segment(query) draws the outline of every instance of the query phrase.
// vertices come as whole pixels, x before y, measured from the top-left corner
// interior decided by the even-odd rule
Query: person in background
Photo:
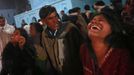
[[[35,75],[35,61],[36,53],[34,48],[30,43],[27,33],[24,29],[19,28],[15,30],[11,37],[11,41],[7,44],[3,51],[2,56],[2,69],[0,75]]]
[[[23,28],[27,33],[29,36],[30,34],[30,25],[25,25]]]
[[[37,20],[36,17],[32,17],[32,21],[30,22],[34,23],[35,22],[36,24]]]
[[[95,15],[94,17],[88,25],[87,27],[88,31],[88,39],[86,42],[81,45],[80,52],[83,65],[83,67],[84,75],[133,75],[134,73],[134,62],[133,64],[134,57],[131,56],[134,56],[130,54],[131,52],[130,48],[128,47],[131,45],[130,40],[126,39],[129,38],[127,34],[125,33],[128,31],[124,31],[125,29],[120,20],[116,14],[111,14],[115,11],[110,10],[112,11],[104,11],[100,13]]]
[[[125,25],[126,29],[128,32],[127,33],[129,36],[130,43],[133,43],[133,46],[134,44],[133,40],[134,42],[134,13],[133,15],[134,11],[134,0],[126,0],[126,3],[123,10],[122,9],[121,17]],[[131,49],[133,50],[131,53],[134,53],[134,46],[133,48],[131,45]],[[133,55],[134,57],[134,54]]]
[[[42,7],[39,12],[39,15],[43,24],[43,26],[47,26],[48,27],[44,29],[42,33],[42,43],[43,47],[46,52],[48,58],[49,64],[48,71],[48,75],[82,75],[82,65],[80,60],[79,49],[80,45],[82,41],[83,40],[79,30],[78,29],[75,25],[69,22],[64,23],[60,22],[59,18],[56,11],[55,7],[54,7],[50,5],[45,5],[47,6]]]
[[[123,10],[122,11],[121,15],[124,23],[125,23],[126,27],[128,27],[129,33],[128,34],[134,35],[134,13],[133,15],[134,11],[134,0],[127,0]],[[132,35],[131,37],[133,37]]]
[[[24,21],[26,20],[22,19],[21,26],[21,28],[24,28],[25,25],[29,25]]]
[[[61,13],[61,18],[62,22],[68,21],[68,16],[69,15],[65,14],[64,10],[61,10],[60,15]]]
[[[14,26],[8,24],[6,19],[4,17],[0,16],[0,31],[4,32],[10,35],[11,34],[13,33],[15,29]]]
[[[42,35],[41,34],[43,30],[42,26],[38,23],[30,23],[30,35],[32,42],[32,43],[34,46],[37,54],[36,61],[37,71],[37,75],[45,75],[46,73],[46,62],[47,56],[45,51],[42,46],[41,41],[41,37]]]
[[[2,67],[1,61],[2,63],[2,59],[1,58],[2,58],[1,53],[2,55],[3,50],[9,41],[10,40],[10,36],[11,36],[15,29],[14,26],[8,24],[5,18],[1,16],[0,17],[0,38],[1,42],[0,40],[1,46],[0,51],[0,64],[1,68],[0,66],[0,72]]]
[[[87,24],[80,11],[80,8],[78,7],[76,7],[69,10],[68,20],[78,27],[78,28],[80,31],[83,37],[86,38],[87,36],[87,28],[86,30]]]
[[[93,15],[93,14],[90,10],[90,6],[89,5],[85,5],[84,8],[85,12],[83,13],[82,14],[82,15],[85,20],[87,24],[89,23]]]
[[[123,9],[122,0],[110,0],[111,3],[113,7],[113,9],[121,18],[121,13]]]
[[[106,7],[105,3],[102,1],[96,1],[93,6],[94,9],[96,13],[98,13],[102,11],[102,9]]]

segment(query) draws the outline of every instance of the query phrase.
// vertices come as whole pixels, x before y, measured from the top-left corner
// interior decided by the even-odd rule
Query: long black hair
[[[112,32],[112,33],[105,38],[105,40],[111,47],[116,48],[120,48],[128,50],[130,53],[130,55],[134,61],[134,42],[133,44],[134,40],[134,37],[129,37],[133,35],[129,35],[127,30],[126,27],[127,29],[126,25],[124,25],[123,21],[122,21],[120,16],[111,9],[107,9],[105,10],[104,10],[100,13],[95,15],[103,15],[104,17],[108,22],[111,28]]]
[[[107,36],[105,40],[110,44],[110,46],[114,47],[115,48],[126,48],[127,46],[126,47],[127,36],[127,32],[125,28],[124,29],[124,25],[121,20],[121,19],[118,14],[116,14],[113,10],[109,9],[107,9],[105,10],[100,13],[99,14],[99,15],[103,15],[106,20],[107,20],[110,25],[112,32],[111,34]]]
[[[26,41],[25,45],[30,45],[31,43],[30,38],[27,32],[25,32],[27,31],[22,28],[18,28],[15,30],[19,30],[20,34],[20,35],[24,37]]]

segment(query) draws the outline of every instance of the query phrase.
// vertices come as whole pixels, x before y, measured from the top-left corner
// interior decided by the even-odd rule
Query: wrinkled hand
[[[19,43],[19,47],[22,48],[23,48],[24,44],[26,43],[26,39],[22,36],[20,36],[18,43]]]

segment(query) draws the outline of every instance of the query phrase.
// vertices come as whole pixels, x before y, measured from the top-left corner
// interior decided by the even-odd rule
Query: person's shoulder
[[[7,24],[6,27],[10,28],[14,28],[14,26],[12,25]]]
[[[75,25],[72,23],[68,21],[66,22],[62,22],[58,31],[60,35],[60,37],[62,37],[71,32],[73,28],[74,29],[75,29]]]
[[[69,28],[73,28],[73,27],[77,28],[76,25],[75,26],[72,22],[68,21],[66,22],[62,22],[62,25],[68,27]]]
[[[6,24],[8,25],[6,25],[7,29],[13,30],[14,32],[15,28],[13,25]]]
[[[123,57],[128,56],[126,57],[130,56],[130,53],[128,49],[124,48],[113,48],[114,53],[118,55],[119,56]]]
[[[66,30],[70,31],[74,30],[72,31],[78,32],[76,31],[80,32],[79,31],[78,27],[74,24],[70,22],[68,22],[67,25]]]

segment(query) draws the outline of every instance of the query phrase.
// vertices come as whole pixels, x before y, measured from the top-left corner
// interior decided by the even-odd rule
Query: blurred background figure
[[[122,0],[110,0],[111,4],[112,2],[113,10],[119,15],[121,15],[122,9],[123,9]]]
[[[76,7],[69,10],[68,20],[75,25],[76,25],[76,28],[77,26],[80,32],[83,36],[85,39],[87,34],[87,29],[86,28],[87,24],[84,18],[81,13],[81,9],[78,7]]]
[[[90,6],[89,5],[85,5],[84,8],[85,12],[84,10],[84,14],[83,12],[82,15],[85,20],[87,24],[89,23],[93,15],[93,14],[90,9]]]
[[[22,29],[25,25],[29,25],[24,21],[26,20],[22,19],[21,23],[21,27]]]
[[[103,7],[104,9],[106,5],[105,4],[103,1],[96,1],[93,6],[93,7],[96,13],[97,12],[98,13],[102,11]]]
[[[2,31],[8,34],[12,34],[13,33],[15,29],[14,27],[15,26],[9,25],[4,17],[0,16],[0,31]]]
[[[134,4],[134,0],[127,0],[123,10],[121,14],[122,16],[123,21],[125,24],[127,28],[128,26],[127,30],[130,32],[128,33],[133,35],[133,36],[130,37],[133,37],[134,36]]]
[[[61,17],[61,21],[63,22],[68,21],[68,16],[69,15],[65,14],[64,10],[62,10],[60,11]]]

